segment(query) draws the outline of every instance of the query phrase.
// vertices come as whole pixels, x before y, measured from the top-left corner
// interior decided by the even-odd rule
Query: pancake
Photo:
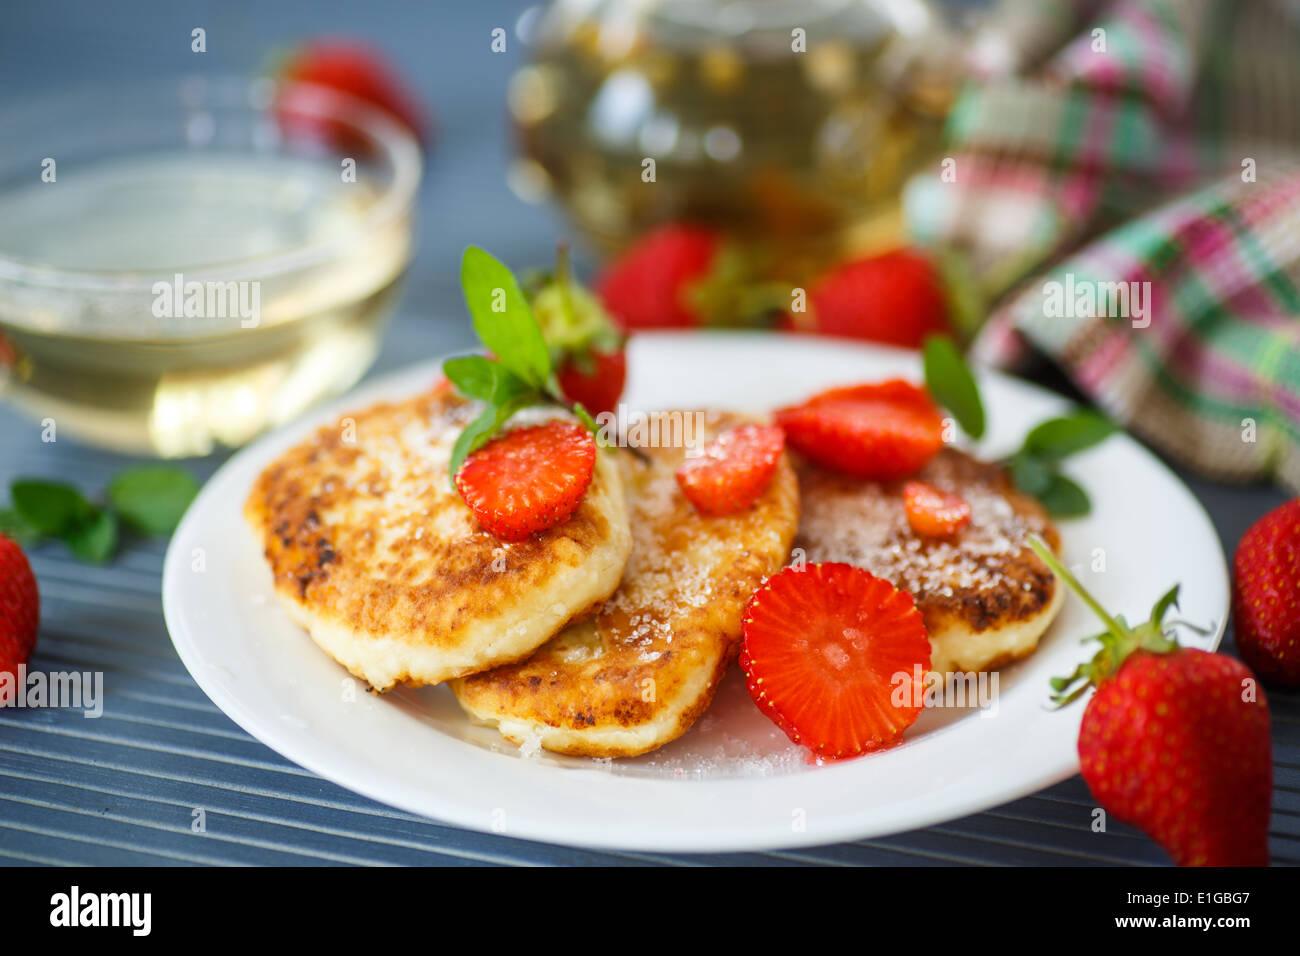
[[[706,709],[726,668],[739,652],[742,613],[757,586],[784,564],[798,524],[799,495],[793,467],[784,454],[769,486],[750,509],[730,516],[702,517],[682,494],[674,476],[685,454],[683,448],[643,448],[650,461],[647,466],[626,453],[622,461],[634,545],[621,586],[594,618],[568,628],[525,661],[455,681],[450,684],[462,706],[475,720],[496,726],[503,736],[521,746],[530,741],[554,752],[593,757],[622,757],[646,753],[682,735]],[[750,420],[726,413],[709,412],[704,419],[704,441]]]
[[[477,414],[478,406],[442,389],[401,402],[376,405],[317,433],[276,460],[258,477],[245,504],[245,517],[263,543],[277,593],[292,616],[333,659],[380,692],[398,683],[433,684],[525,657],[570,622],[591,611],[617,588],[631,545],[615,452],[599,452],[593,481],[576,513],[564,523],[516,543],[504,543],[482,530],[464,502],[450,487],[448,472],[451,447],[463,427]]]
[[[1028,549],[1028,535],[1037,534],[1059,555],[1060,535],[1038,502],[1016,490],[1000,466],[985,463],[955,449],[943,449],[916,477],[967,500],[973,512],[970,524],[948,540],[919,537],[909,527],[903,507],[902,482],[868,482],[824,469],[803,460],[798,461],[803,516],[794,548],[803,550],[809,562],[835,561],[861,566],[912,594],[929,630],[932,649],[931,669],[939,674],[992,670],[1031,654],[1062,604],[1063,592],[1051,571]]]

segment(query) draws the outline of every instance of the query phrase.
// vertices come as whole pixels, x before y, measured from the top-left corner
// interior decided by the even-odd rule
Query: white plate
[[[1046,787],[1077,772],[1075,740],[1084,704],[1056,712],[1046,707],[1049,677],[1069,672],[1085,653],[1078,640],[1099,627],[1073,596],[1031,659],[1001,671],[996,707],[929,709],[893,750],[838,764],[815,766],[751,705],[735,667],[708,714],[687,735],[652,755],[612,763],[521,752],[488,729],[469,725],[445,687],[366,694],[286,617],[273,596],[270,575],[239,511],[252,480],[267,463],[314,428],[378,399],[410,395],[434,382],[441,362],[431,361],[384,379],[235,455],[205,486],[170,543],[162,586],[166,620],[180,658],[212,701],[248,732],[305,768],[378,801],[460,826],[544,841],[597,847],[670,851],[756,850],[859,839],[935,824],[992,807]],[[1227,613],[1228,579],[1219,541],[1201,505],[1163,465],[1127,436],[1117,436],[1070,461],[1067,470],[1089,490],[1095,506],[1089,518],[1061,523],[1066,557],[1108,608],[1139,620],[1168,586],[1183,584],[1181,618],[1209,626],[1213,635],[1189,640],[1202,648],[1217,647]],[[628,405],[635,408],[721,406],[762,412],[830,386],[900,374],[920,378],[915,354],[836,341],[726,333],[640,335],[630,347]],[[980,376],[991,428],[977,451],[994,456],[1014,450],[1030,425],[1067,407],[1063,399],[1008,377],[989,372]]]

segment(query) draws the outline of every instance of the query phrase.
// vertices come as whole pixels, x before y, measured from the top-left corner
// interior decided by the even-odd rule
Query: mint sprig
[[[1107,418],[1093,411],[1081,409],[1066,416],[1046,420],[1033,428],[1024,439],[1024,450],[1048,461],[1057,461],[1099,443],[1115,432],[1116,426]]]
[[[1102,442],[1117,430],[1117,426],[1107,418],[1093,411],[1080,409],[1067,415],[1048,419],[1035,426],[1027,433],[1020,449],[1002,460],[1014,483],[1021,491],[1039,500],[1052,516],[1064,518],[1079,517],[1090,513],[1091,503],[1085,489],[1060,471],[1060,463],[1068,457]],[[965,433],[977,440],[985,433],[986,416],[976,380],[958,348],[948,336],[932,335],[923,344],[923,362],[927,389],[936,402],[949,411]]]
[[[1019,450],[1003,460],[1019,490],[1038,499],[1053,517],[1079,517],[1090,513],[1091,503],[1085,489],[1060,472],[1060,463],[1067,457],[1097,445],[1117,431],[1117,426],[1107,418],[1091,410],[1079,409],[1070,414],[1045,420],[1028,432]]]
[[[558,405],[570,411],[594,434],[600,433],[597,423],[580,404],[569,402],[561,393],[543,332],[519,283],[505,265],[480,248],[471,246],[464,253],[461,274],[463,291],[477,336],[492,356],[472,355],[448,359],[443,365],[443,373],[462,395],[483,402],[483,410],[459,435],[453,447],[448,471],[452,489],[456,492],[455,477],[466,458],[487,443],[518,410],[537,405]]]
[[[115,554],[122,535],[122,526],[148,536],[163,536],[173,531],[198,490],[198,484],[187,472],[171,466],[147,465],[123,470],[110,482],[103,505],[90,501],[77,488],[66,483],[34,479],[18,479],[10,487],[11,508],[0,509],[0,531],[26,548],[50,539],[61,540],[78,559],[92,563],[105,563]]]
[[[174,530],[198,491],[198,484],[188,473],[178,468],[159,465],[147,465],[124,470],[116,475],[107,489],[108,500],[115,513],[131,528],[146,535],[161,536],[169,534]]]

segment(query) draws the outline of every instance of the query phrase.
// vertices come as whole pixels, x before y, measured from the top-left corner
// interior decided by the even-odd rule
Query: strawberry
[[[809,312],[789,319],[787,326],[826,335],[848,337],[918,349],[928,335],[949,332],[949,320],[945,289],[938,273],[927,258],[911,249],[899,249],[885,254],[849,261],[836,267],[813,283],[808,294]]]
[[[581,358],[571,356],[566,358],[560,366],[558,377],[561,392],[571,402],[579,403],[594,416],[615,411],[623,392],[626,379],[626,353],[621,347],[612,351],[591,351],[585,364]]]
[[[881,480],[901,479],[917,473],[943,446],[943,421],[936,405],[924,389],[898,379],[880,383],[830,389],[797,406],[777,410],[775,419],[785,430],[788,442],[815,463],[862,478]]]
[[[289,56],[280,74],[283,85],[276,105],[277,115],[283,128],[296,132],[318,132],[324,138],[343,147],[355,146],[356,134],[311,113],[308,98],[298,96],[294,84],[300,83],[326,87],[347,94],[382,110],[409,129],[421,143],[427,145],[430,140],[430,125],[426,114],[418,99],[390,66],[382,53],[357,40],[324,38],[309,42]]]
[[[727,261],[723,254],[725,244],[719,234],[703,227],[675,224],[662,227],[644,236],[607,267],[596,283],[597,292],[609,312],[628,330],[695,327],[709,324],[709,317],[700,300]]]
[[[596,447],[592,434],[578,423],[556,420],[542,424],[513,430],[497,437],[467,457],[455,475],[455,486],[484,529],[504,541],[521,541],[536,533],[562,524],[577,510],[594,474]]]
[[[18,667],[29,660],[36,642],[39,619],[39,597],[36,580],[26,557],[17,544],[4,535],[0,535],[0,673],[10,673],[16,681]],[[0,707],[9,704],[8,700],[0,696]]]
[[[1300,685],[1300,499],[1295,499],[1271,511],[1251,526],[1239,542],[1234,559],[1233,615],[1235,620],[1236,644],[1240,655],[1264,680],[1287,686]]]
[[[923,677],[931,661],[927,630],[909,594],[860,568],[837,562],[786,567],[755,592],[743,616],[743,647],[740,659],[753,701],[795,742],[808,747],[820,757],[849,757],[894,745],[919,715],[923,706]]]
[[[1112,816],[1138,827],[1159,843],[1179,866],[1243,866],[1268,865],[1268,829],[1272,788],[1272,748],[1268,705],[1249,668],[1227,655],[1183,648],[1165,631],[1164,616],[1177,602],[1177,586],[1159,600],[1147,620],[1134,627],[1106,612],[1038,539],[1030,539],[1035,552],[1105,623],[1098,654],[1067,677],[1052,681],[1058,705],[1072,702],[1091,686],[1096,688],[1082,719],[1078,742],[1082,776],[1098,801]]]
[[[959,496],[945,492],[921,481],[908,481],[903,488],[904,509],[910,527],[916,534],[926,537],[945,537],[953,535],[969,524],[972,514],[970,504]]]
[[[784,449],[784,432],[779,427],[750,424],[726,432],[706,445],[699,456],[686,459],[676,472],[676,478],[685,495],[700,512],[707,515],[723,515],[747,509],[761,495],[771,481]]]
[[[624,389],[626,377],[625,337],[599,302],[586,287],[572,279],[569,268],[567,246],[562,242],[558,248],[556,272],[552,275],[541,275],[529,284],[529,303],[550,351],[561,393],[571,402],[579,403],[593,416],[615,411]]]

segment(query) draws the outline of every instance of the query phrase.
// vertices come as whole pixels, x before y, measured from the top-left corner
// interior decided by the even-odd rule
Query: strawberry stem
[[[561,308],[565,322],[570,328],[576,327],[578,323],[569,289],[569,252],[567,240],[557,240],[557,263],[555,279],[561,302]]]
[[[1029,545],[1038,557],[1087,604],[1106,625],[1107,631],[1086,640],[1095,640],[1102,646],[1092,659],[1080,665],[1069,676],[1054,678],[1051,682],[1053,701],[1059,706],[1065,706],[1076,699],[1091,686],[1096,686],[1117,672],[1131,654],[1140,651],[1159,654],[1170,653],[1178,649],[1177,641],[1165,633],[1164,618],[1169,608],[1177,605],[1178,587],[1171,588],[1155,605],[1148,620],[1135,627],[1129,627],[1122,617],[1110,615],[1037,536],[1030,536]]]
[[[1086,603],[1106,626],[1108,631],[1119,640],[1125,640],[1129,630],[1108,613],[1073,575],[1055,556],[1040,538],[1032,534],[1028,540],[1030,547],[1040,559]]]

